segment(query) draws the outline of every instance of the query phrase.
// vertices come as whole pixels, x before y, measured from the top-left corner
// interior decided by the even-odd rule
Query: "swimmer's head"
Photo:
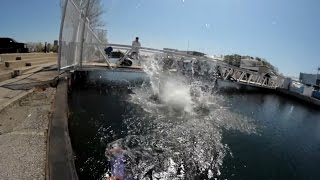
[[[114,148],[120,147],[118,143],[114,143],[114,145],[113,143],[111,147]]]
[[[112,143],[110,150],[109,148],[109,152],[111,155],[115,155],[121,153],[123,150],[119,144],[118,143],[114,143],[113,145]]]

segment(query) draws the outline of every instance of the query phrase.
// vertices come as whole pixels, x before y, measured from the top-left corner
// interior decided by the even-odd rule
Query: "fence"
[[[105,42],[107,44],[106,37],[106,31],[102,30],[93,30],[90,26],[89,20],[86,16],[87,8],[83,2],[85,1],[64,0],[63,5],[61,27],[60,26],[59,49],[59,54],[58,65],[60,70],[71,67],[72,68],[82,68],[82,64],[88,62],[100,60],[104,60],[108,65],[109,62],[105,55],[103,51]]]

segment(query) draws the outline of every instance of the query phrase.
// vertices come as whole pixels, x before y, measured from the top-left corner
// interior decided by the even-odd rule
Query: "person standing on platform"
[[[141,63],[139,57],[139,50],[141,47],[141,45],[139,41],[139,37],[136,37],[134,41],[132,42],[131,57],[132,58],[139,61],[139,66]]]

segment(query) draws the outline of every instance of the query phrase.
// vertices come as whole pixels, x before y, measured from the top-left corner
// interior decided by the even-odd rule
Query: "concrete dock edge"
[[[289,91],[285,89],[281,89],[279,88],[275,90],[277,91],[276,92],[281,95],[285,95],[286,96],[295,98],[295,99],[310,105],[312,105],[319,108],[320,106],[320,100],[318,100],[314,98],[305,96],[301,94],[294,92]]]
[[[47,147],[47,162],[46,179],[51,180],[76,180],[78,179],[74,163],[74,159],[68,128],[68,80],[60,80],[57,88],[55,100],[53,108],[53,112],[49,124]]]

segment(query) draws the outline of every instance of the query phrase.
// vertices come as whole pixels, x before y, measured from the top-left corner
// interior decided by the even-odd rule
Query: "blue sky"
[[[257,56],[265,58],[280,69],[284,74],[298,76],[298,72],[305,72],[316,73],[316,69],[320,64],[320,19],[320,0],[103,0],[103,6],[106,11],[104,18],[107,26],[109,42],[130,44],[135,36],[139,36],[143,46],[158,48],[168,47],[170,48],[187,49],[189,44],[189,50],[201,50],[208,54],[230,54],[235,53],[246,55]],[[52,41],[58,38],[60,22],[60,15],[59,0],[1,0],[0,13],[1,21],[0,36],[10,36],[22,42],[33,41]]]

